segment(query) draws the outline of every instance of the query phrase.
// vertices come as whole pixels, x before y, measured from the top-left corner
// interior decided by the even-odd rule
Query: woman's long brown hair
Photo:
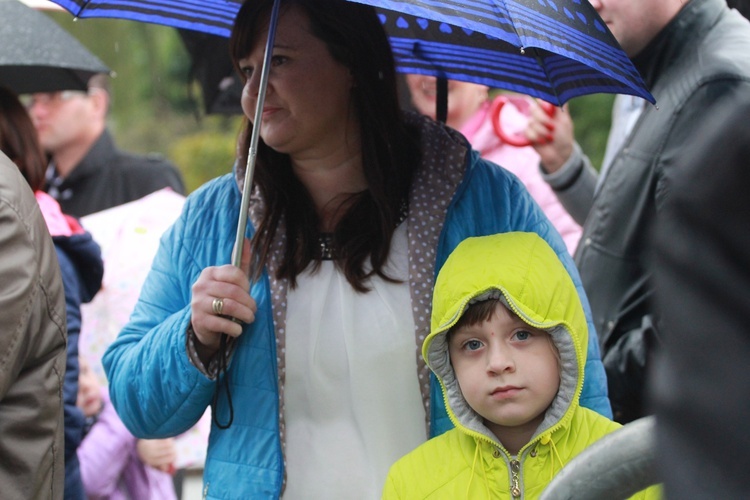
[[[14,92],[4,87],[0,87],[0,148],[19,168],[24,177],[34,191],[44,189],[47,160],[38,141],[37,132],[27,111]]]
[[[384,272],[394,231],[398,222],[402,204],[406,202],[413,175],[420,158],[416,131],[406,127],[399,107],[393,56],[386,34],[373,7],[342,0],[282,0],[282,9],[297,6],[309,15],[314,35],[324,42],[333,58],[349,68],[354,78],[353,100],[362,130],[362,160],[368,190],[353,195],[344,214],[334,229],[333,240],[337,255],[336,261],[355,290],[365,293],[369,288],[366,283],[373,274],[393,282]],[[320,221],[311,197],[293,172],[289,156],[270,149],[261,139],[258,148],[254,181],[267,205],[251,245],[261,270],[269,258],[272,241],[279,223],[283,220],[286,228],[286,247],[277,274],[278,279],[288,279],[291,287],[296,286],[296,277],[312,263],[319,266],[318,242]],[[270,17],[272,0],[246,1],[240,10],[230,41],[231,56],[237,68],[237,61],[247,56]],[[238,143],[238,163],[245,165],[253,125],[247,119]],[[366,271],[365,266],[368,256],[372,270]]]

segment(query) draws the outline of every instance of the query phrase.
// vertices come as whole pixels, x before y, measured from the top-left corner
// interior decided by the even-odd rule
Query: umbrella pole
[[[260,126],[271,65],[271,61],[280,6],[280,0],[274,0],[269,23],[269,28],[259,86],[259,93],[256,106],[246,167],[240,211],[236,235],[232,264],[240,268],[243,246],[245,242],[245,237],[249,206],[258,147]],[[250,276],[252,286],[252,278],[255,273],[252,265]],[[252,259],[253,264],[256,259]]]
[[[256,161],[260,127],[270,69],[280,4],[280,0],[274,0],[269,25],[269,29],[259,86],[259,93],[256,106],[246,167],[240,211],[232,260],[232,264],[237,267],[241,267],[241,261],[245,237],[252,183]],[[214,422],[219,429],[226,429],[230,427],[233,421],[234,412],[228,378],[228,349],[229,339],[226,334],[222,334],[217,359],[218,363],[217,386],[213,401],[214,410],[212,413]],[[226,393],[229,417],[226,423],[220,422],[217,416],[222,379]],[[251,261],[250,284],[252,288],[256,258]]]

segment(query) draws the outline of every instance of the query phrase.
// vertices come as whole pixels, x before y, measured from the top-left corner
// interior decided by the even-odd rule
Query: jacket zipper
[[[510,487],[510,492],[513,498],[521,498],[521,487],[520,475],[521,465],[519,459],[512,459],[510,462],[511,482]]]

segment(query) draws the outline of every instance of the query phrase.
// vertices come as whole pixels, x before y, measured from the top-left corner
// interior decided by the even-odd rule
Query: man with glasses
[[[47,190],[60,204],[64,213],[80,217],[138,199],[162,188],[169,187],[181,194],[185,192],[183,181],[179,172],[171,163],[155,155],[139,156],[120,151],[106,127],[106,118],[109,106],[108,77],[102,73],[90,79],[88,92],[72,91],[33,94],[27,97],[26,102],[39,136],[40,143],[51,158],[47,174]]]

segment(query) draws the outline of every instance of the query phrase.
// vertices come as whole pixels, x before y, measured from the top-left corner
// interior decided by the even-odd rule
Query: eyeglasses
[[[87,91],[65,90],[64,91],[40,93],[28,94],[20,96],[21,101],[27,109],[29,109],[37,105],[50,106],[56,106],[75,97],[83,97],[89,95]]]

